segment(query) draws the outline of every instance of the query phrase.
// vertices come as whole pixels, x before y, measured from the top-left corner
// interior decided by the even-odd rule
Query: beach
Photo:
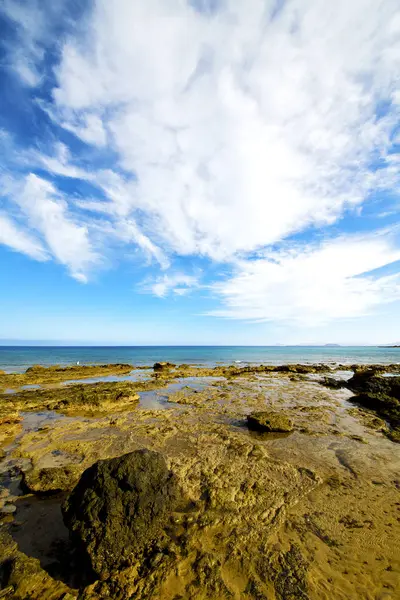
[[[400,369],[391,352],[391,360],[350,365],[346,360],[272,364],[208,362],[199,363],[105,364],[36,367],[0,374],[1,536],[2,587],[6,598],[51,600],[122,598],[175,600],[182,599],[355,599],[388,600],[400,597],[400,455],[397,387]],[[105,468],[124,457],[133,462],[146,451],[149,478],[155,456],[176,486],[166,502],[166,518],[151,538],[136,529],[135,537],[126,532],[127,512],[120,525],[116,496],[88,538],[88,507],[76,491],[96,468]],[[128,494],[128,488],[109,486],[103,494]],[[113,526],[121,538],[109,541]]]

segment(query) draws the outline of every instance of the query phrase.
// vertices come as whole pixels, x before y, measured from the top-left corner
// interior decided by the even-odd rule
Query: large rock
[[[352,391],[377,395],[381,394],[395,398],[400,401],[400,376],[382,376],[374,369],[365,369],[356,371],[351,379],[348,380],[347,385]]]
[[[83,473],[81,479],[62,507],[64,522],[71,531],[75,541],[87,556],[94,571],[100,575],[105,575],[115,568],[121,567],[138,558],[141,554],[157,537],[161,536],[172,512],[179,502],[179,489],[174,475],[169,471],[162,455],[156,452],[143,449],[112,459],[99,461]]]
[[[257,431],[266,432],[290,432],[294,429],[291,421],[287,416],[283,414],[265,411],[254,412],[247,416],[247,420],[249,428]]]

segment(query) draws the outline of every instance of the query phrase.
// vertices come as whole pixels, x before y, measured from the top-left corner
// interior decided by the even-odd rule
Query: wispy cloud
[[[313,247],[292,248],[271,253],[252,261],[240,261],[237,265],[233,276],[213,286],[214,292],[221,297],[223,308],[212,312],[216,316],[264,321],[283,321],[312,326],[319,325],[338,319],[359,317],[367,314],[377,306],[400,299],[400,274],[391,276],[370,272],[400,259],[400,249],[396,249],[386,232],[378,236],[346,237],[324,242]]]
[[[84,283],[87,279],[87,271],[98,262],[99,258],[91,244],[86,226],[74,221],[68,210],[68,204],[50,182],[30,173],[23,182],[12,183],[14,200],[24,218],[32,231],[36,233],[48,251],[57,261],[66,266],[74,278]],[[21,234],[16,228],[12,229],[8,228],[8,244],[13,247],[36,258],[42,259],[40,252],[34,253],[28,243],[21,243]]]
[[[400,99],[398,87],[399,13],[397,0],[338,0],[333,7],[319,1],[286,0],[277,12],[275,0],[229,0],[213,4],[163,0],[95,0],[80,26],[68,23],[68,33],[60,42],[55,60],[49,67],[56,82],[51,92],[38,102],[64,140],[44,149],[25,149],[26,180],[22,191],[8,197],[20,209],[20,223],[29,228],[53,257],[66,266],[74,277],[84,280],[113,244],[133,245],[166,271],[150,285],[152,293],[162,297],[172,292],[179,295],[198,283],[196,278],[175,272],[174,256],[192,256],[234,266],[234,276],[212,287],[222,297],[223,307],[214,314],[238,318],[316,322],[358,316],[397,296],[397,279],[354,276],[396,259],[396,243],[377,236],[341,237],[340,220],[350,212],[354,217],[373,192],[389,190],[394,196],[400,183],[396,136]],[[28,84],[40,86],[44,47],[52,42],[53,25],[66,8],[61,0],[47,14],[37,2],[29,6],[16,0],[7,0],[1,8],[16,25],[23,52],[11,63]],[[338,238],[314,246],[305,236],[301,245],[283,244],[293,235],[335,224]],[[92,197],[62,193],[57,187],[57,177],[85,181],[95,192]],[[66,145],[71,133],[79,138]],[[46,171],[52,183],[43,178]]]
[[[32,235],[21,228],[10,218],[5,214],[0,213],[0,243],[3,244],[16,251],[27,255],[36,260],[41,261],[48,260],[49,256],[41,242]]]
[[[143,286],[145,291],[149,292],[158,297],[163,298],[172,293],[181,296],[187,294],[191,289],[199,287],[199,278],[193,275],[189,275],[182,273],[176,273],[172,274],[166,274],[150,282],[148,282]]]

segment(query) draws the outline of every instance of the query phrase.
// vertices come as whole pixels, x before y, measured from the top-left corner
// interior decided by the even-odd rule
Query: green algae
[[[51,383],[56,383],[73,379],[80,379],[110,375],[121,375],[130,373],[134,367],[129,364],[105,364],[103,365],[76,365],[64,367],[56,365],[47,367],[39,365],[35,365],[29,368],[23,373],[11,373],[7,374],[0,371],[0,389],[17,388],[26,385],[31,385]]]

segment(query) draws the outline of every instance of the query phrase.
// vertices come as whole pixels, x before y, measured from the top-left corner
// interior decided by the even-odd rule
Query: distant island
[[[328,343],[323,346],[325,347],[342,347],[338,344],[332,343]]]

